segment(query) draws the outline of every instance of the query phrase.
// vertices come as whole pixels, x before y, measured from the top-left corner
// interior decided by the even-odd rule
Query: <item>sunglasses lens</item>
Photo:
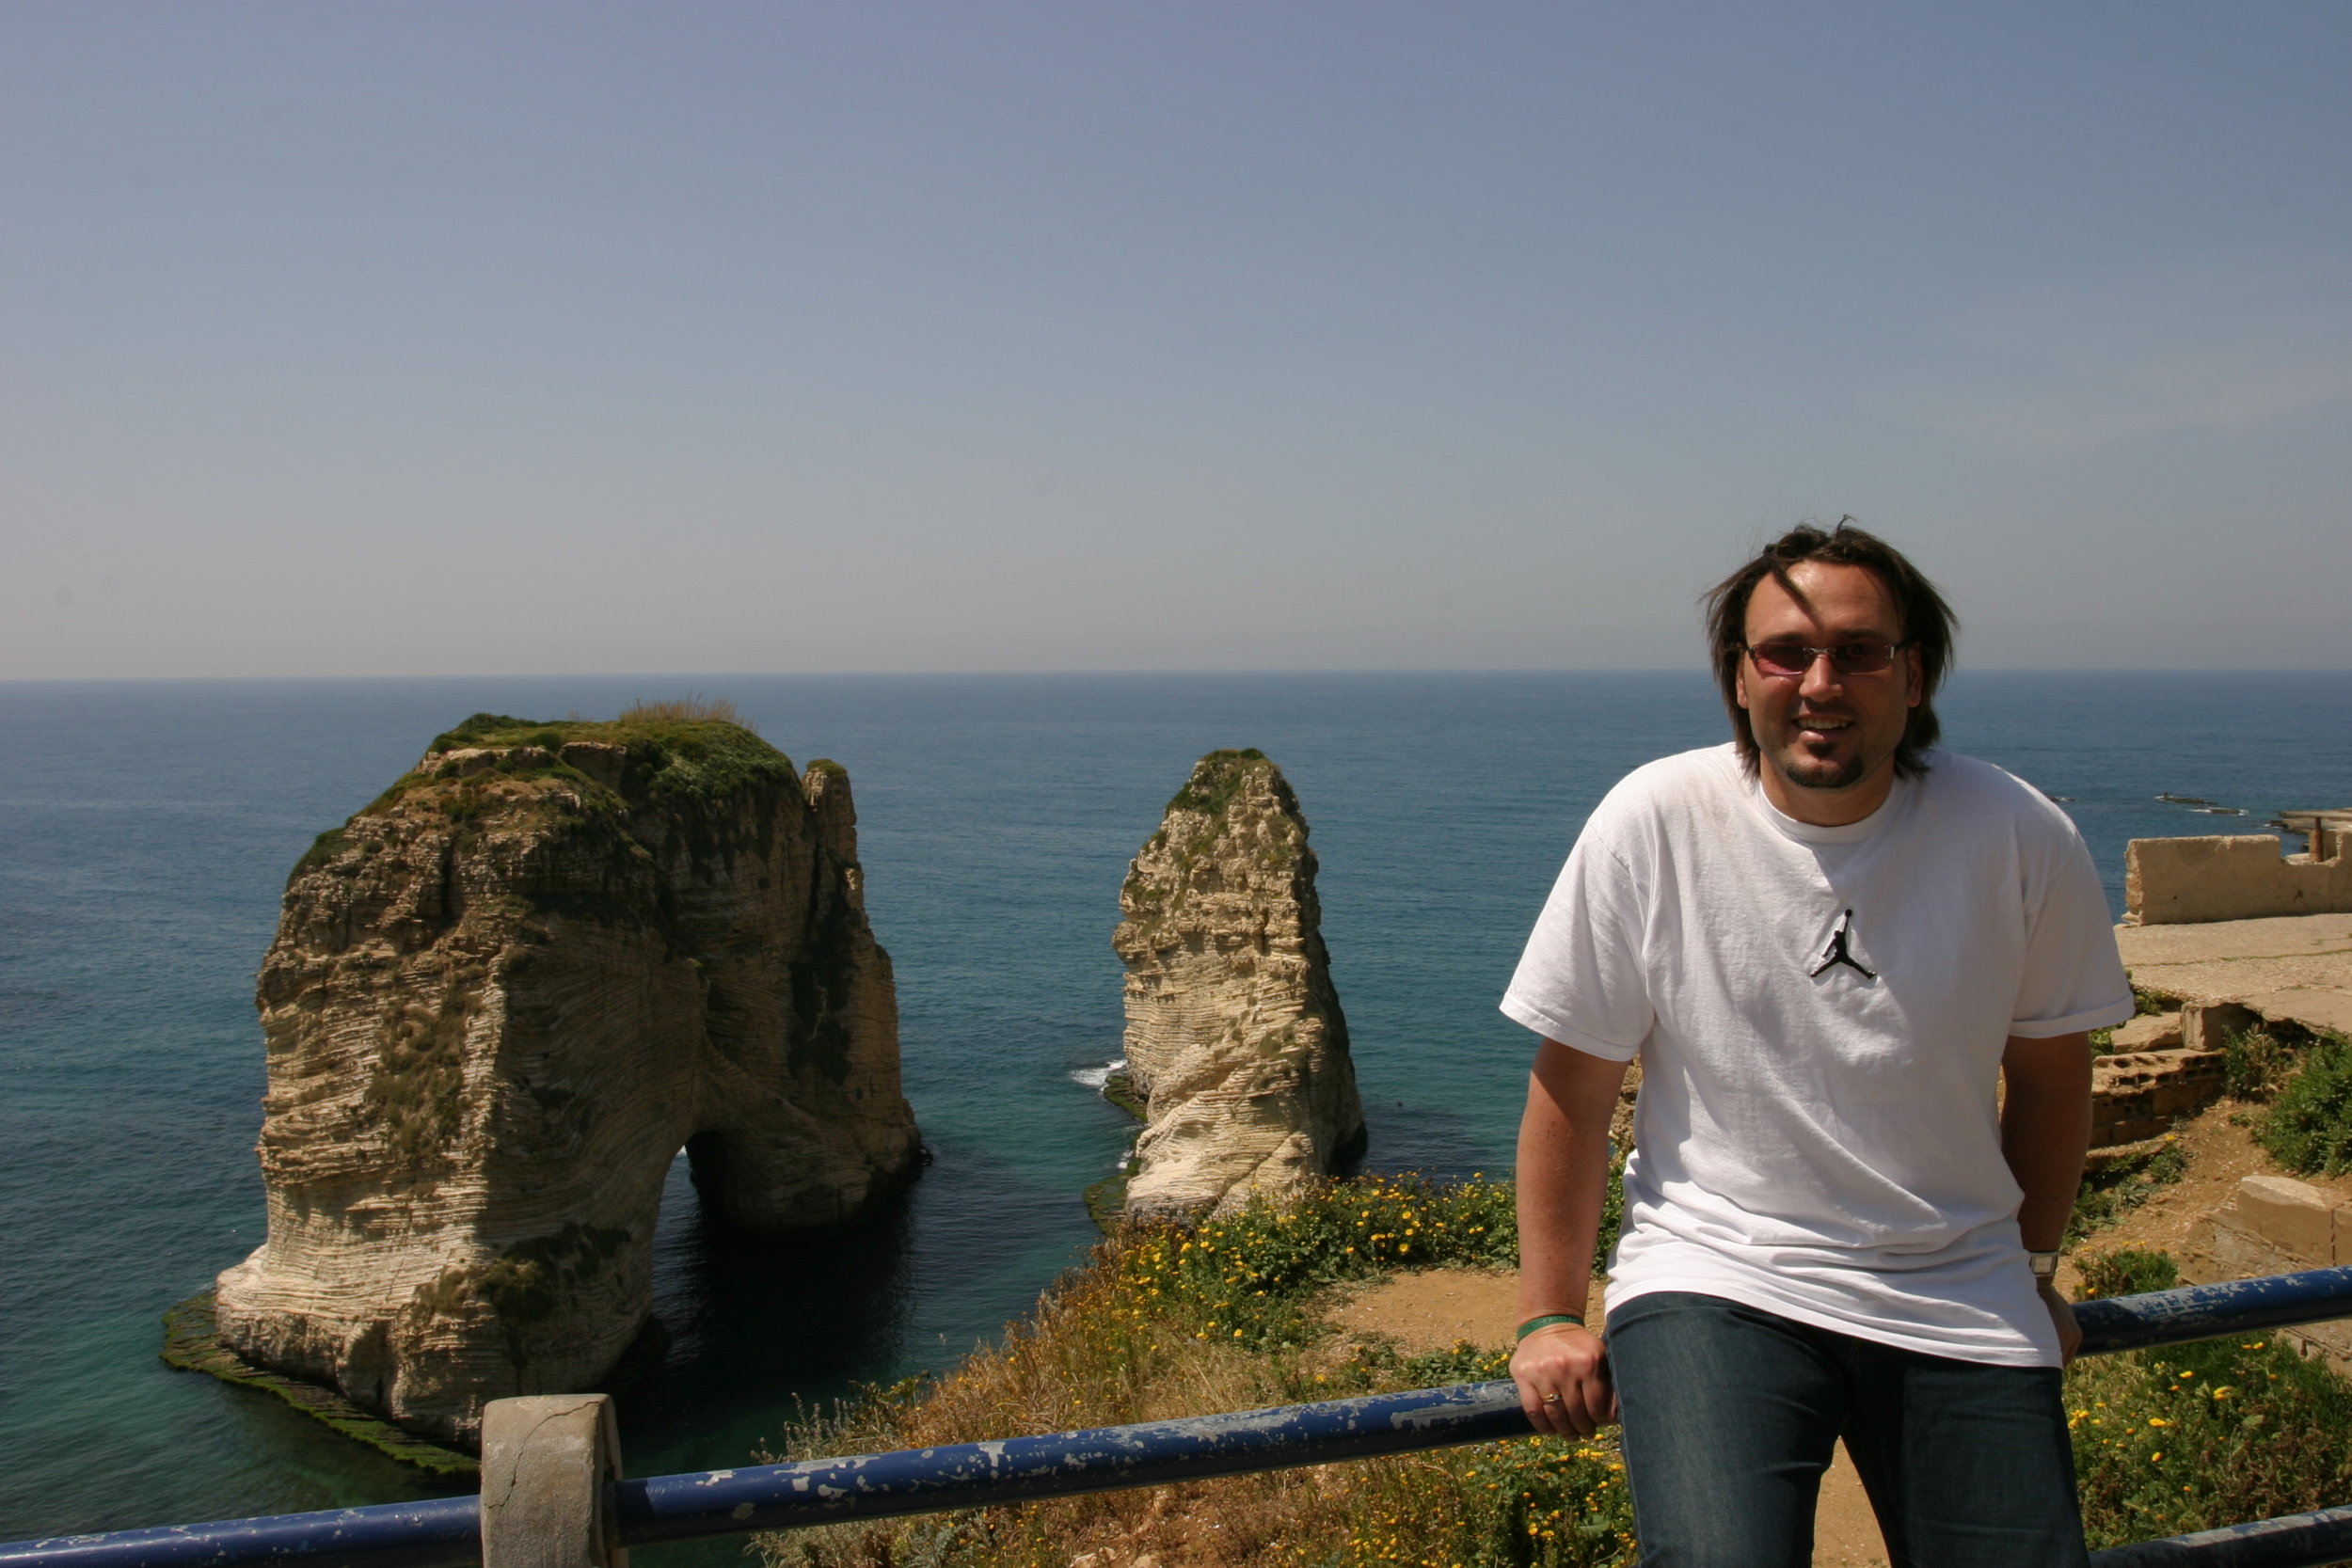
[[[1893,648],[1889,643],[1859,641],[1836,644],[1820,651],[1796,642],[1776,642],[1751,646],[1748,651],[1761,672],[1773,676],[1803,676],[1809,673],[1817,652],[1826,652],[1836,672],[1843,675],[1881,673],[1890,666]]]
[[[1885,670],[1891,661],[1891,646],[1883,642],[1851,642],[1835,645],[1830,651],[1833,666],[1841,673],[1870,673]]]

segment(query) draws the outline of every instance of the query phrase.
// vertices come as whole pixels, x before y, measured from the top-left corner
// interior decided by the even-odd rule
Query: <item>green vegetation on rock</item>
[[[342,852],[345,840],[345,829],[336,828],[320,832],[289,872],[287,885],[310,871],[331,861]]]
[[[2228,1093],[2239,1100],[2267,1101],[2274,1098],[2293,1075],[2300,1060],[2298,1050],[2268,1029],[2260,1028],[2230,1034],[2223,1042],[2225,1081]]]
[[[1148,1121],[1148,1102],[1136,1091],[1131,1074],[1123,1070],[1113,1070],[1107,1074],[1101,1092],[1104,1099],[1123,1111],[1139,1122]]]
[[[363,832],[358,825],[429,815],[460,831],[459,846],[471,847],[490,826],[523,827],[533,821],[597,822],[627,832],[632,813],[646,805],[674,809],[674,825],[698,855],[731,853],[730,805],[748,788],[799,796],[801,784],[790,759],[736,719],[731,704],[689,700],[638,705],[612,721],[541,720],[478,712],[435,738],[420,767],[398,779],[343,826],[321,833],[290,872],[288,885],[317,870],[353,876],[362,863],[346,851],[373,854],[382,847],[382,829]],[[562,754],[576,743],[604,750]],[[494,753],[488,758],[454,755],[470,752]]]
[[[1221,817],[1240,789],[1250,769],[1248,764],[1268,763],[1264,752],[1255,748],[1216,750],[1200,758],[1192,776],[1168,802],[1165,811],[1193,811],[1213,818]]]
[[[166,1338],[160,1358],[174,1369],[202,1372],[231,1384],[266,1391],[342,1434],[365,1444],[400,1462],[452,1480],[471,1480],[478,1466],[474,1456],[415,1436],[354,1404],[330,1388],[279,1374],[244,1360],[219,1342],[215,1314],[215,1294],[209,1290],[168,1309],[164,1316]]]
[[[2285,1080],[2257,1128],[2257,1139],[2284,1168],[2303,1174],[2339,1175],[2352,1169],[2352,1043],[2340,1034],[2325,1034],[2300,1054],[2300,1064],[2287,1077],[2279,1063],[2280,1047],[2265,1035],[2234,1037],[2229,1044],[2246,1076]]]
[[[2186,1174],[2187,1159],[2175,1135],[2169,1133],[2153,1148],[2107,1160],[2085,1174],[2061,1245],[2071,1248],[2085,1238],[2115,1225],[2167,1186],[2177,1182]]]
[[[1256,748],[1216,750],[1200,757],[1184,786],[1168,800],[1161,825],[1134,862],[1120,890],[1122,910],[1141,929],[1152,930],[1184,906],[1195,865],[1230,830],[1229,817],[1234,802],[1254,775],[1266,778],[1279,810],[1261,818],[1254,847],[1237,847],[1252,856],[1260,872],[1279,874],[1296,866],[1307,854],[1307,831],[1295,793],[1275,764]],[[1164,850],[1166,862],[1148,864]],[[1171,842],[1171,829],[1183,835],[1180,842]]]
[[[680,717],[642,706],[613,721],[537,721],[480,714],[436,739],[431,752],[530,748],[548,756],[548,762],[501,764],[498,771],[520,778],[559,771],[586,784],[591,782],[556,757],[563,745],[579,742],[628,748],[633,768],[643,768],[647,793],[654,799],[714,802],[750,783],[798,782],[791,760],[747,727],[723,718]]]
[[[384,1125],[389,1144],[406,1166],[421,1173],[438,1164],[446,1148],[458,1132],[463,1113],[463,1048],[467,1025],[479,1000],[484,974],[477,965],[453,973],[435,1010],[397,1003],[386,1009],[377,1029],[378,1061],[361,1098],[360,1125]]]
[[[1128,1182],[1140,1167],[1137,1160],[1130,1157],[1115,1174],[1089,1185],[1083,1190],[1082,1198],[1096,1227],[1106,1236],[1117,1234],[1124,1221],[1123,1208]]]
[[[1115,1234],[1124,1222],[1123,1206],[1128,1180],[1140,1169],[1140,1162],[1133,1156],[1132,1152],[1116,1174],[1087,1186],[1082,1196],[1091,1219],[1104,1235]],[[1148,1103],[1136,1093],[1130,1074],[1123,1070],[1108,1071],[1101,1092],[1104,1099],[1123,1111],[1139,1123],[1148,1122]]]
[[[503,1248],[501,1257],[484,1270],[476,1292],[504,1319],[520,1324],[540,1321],[551,1315],[558,1303],[558,1286],[593,1280],[629,1240],[628,1230],[567,1222],[558,1233],[527,1239]]]
[[[732,704],[686,700],[638,705],[612,721],[543,721],[479,712],[432,740],[424,766],[401,777],[358,815],[382,816],[404,804],[430,803],[459,825],[492,811],[511,809],[517,797],[493,787],[506,781],[558,783],[563,794],[592,807],[620,804],[608,787],[561,757],[562,749],[575,742],[624,749],[633,784],[657,804],[716,806],[748,785],[799,787],[791,760],[738,720]],[[323,836],[296,868],[296,876],[336,854],[342,846]],[[493,764],[470,771],[446,753],[469,751],[503,752]],[[531,792],[531,799],[545,807],[551,799],[544,790]]]

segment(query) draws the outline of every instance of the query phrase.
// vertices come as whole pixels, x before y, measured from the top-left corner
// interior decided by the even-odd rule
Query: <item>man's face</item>
[[[1910,649],[1898,647],[1887,669],[1870,673],[1839,673],[1828,657],[1815,658],[1802,676],[1769,674],[1744,653],[1739,665],[1738,694],[1765,768],[1799,792],[1844,792],[1871,797],[1859,815],[1875,810],[1892,783],[1891,761],[1905,731],[1909,709],[1920,701],[1917,664]],[[1793,596],[1769,575],[1756,586],[1747,607],[1745,638],[1750,646],[1788,641],[1817,648],[1855,641],[1900,643],[1905,634],[1896,604],[1878,576],[1859,566],[1805,562],[1788,572],[1803,597]],[[1791,814],[1809,820],[1815,814],[1799,809]],[[1772,789],[1776,803],[1783,803],[1784,790]]]

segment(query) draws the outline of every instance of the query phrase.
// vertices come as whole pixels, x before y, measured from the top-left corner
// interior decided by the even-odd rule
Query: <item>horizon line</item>
[[[1308,667],[1123,667],[1079,670],[1028,667],[981,669],[701,671],[674,673],[633,671],[295,674],[174,674],[0,676],[0,687],[142,685],[389,683],[393,682],[654,681],[970,679],[1229,678],[1270,676],[1429,677],[1575,675],[1689,675],[1711,679],[1712,671],[1705,665],[1580,666]],[[2054,665],[1961,666],[1947,673],[1945,683],[1970,674],[2336,675],[2352,673],[2352,666],[2142,666]]]

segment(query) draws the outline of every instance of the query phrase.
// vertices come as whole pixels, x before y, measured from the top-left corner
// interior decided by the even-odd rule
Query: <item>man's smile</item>
[[[1768,576],[1756,583],[1743,613],[1741,659],[1735,669],[1735,695],[1759,752],[1765,792],[1776,808],[1802,820],[1826,826],[1859,820],[1877,809],[1892,787],[1894,761],[1918,697],[1918,666],[1906,641],[1901,614],[1884,579],[1858,565],[1804,561],[1790,570],[1788,583]]]

